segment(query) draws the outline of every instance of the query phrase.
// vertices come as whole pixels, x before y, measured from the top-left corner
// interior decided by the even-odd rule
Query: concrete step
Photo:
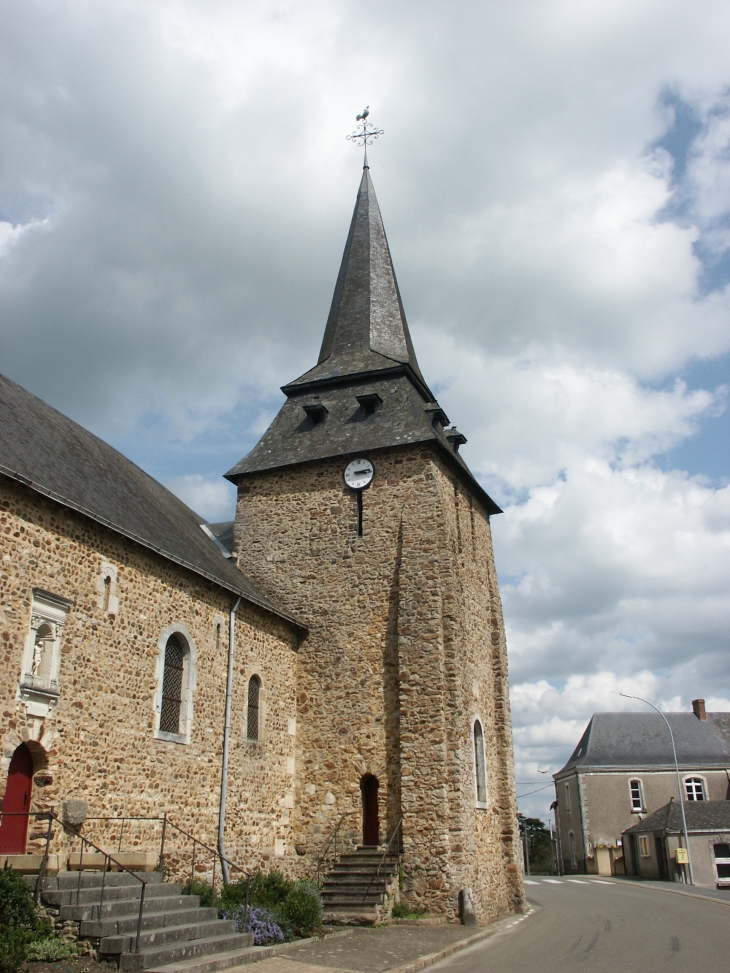
[[[61,920],[79,921],[110,918],[120,918],[139,914],[139,895],[136,900],[105,901],[101,908],[101,916],[98,904],[89,904],[61,906],[59,911]],[[199,896],[191,896],[179,895],[156,898],[145,898],[143,913],[152,912],[171,912],[193,908],[199,906]]]
[[[327,876],[326,880],[323,884],[332,884],[353,883],[368,884],[371,880],[375,883],[380,882],[386,882],[395,875],[395,872],[387,873],[383,870],[378,874],[374,870],[371,872],[354,872],[350,871],[332,872]]]
[[[384,892],[376,893],[371,892],[367,894],[360,893],[329,895],[322,895],[323,909],[330,910],[342,906],[363,906],[365,907],[379,905],[384,901]]]
[[[123,970],[145,970],[162,965],[168,965],[186,960],[207,957],[235,949],[241,949],[253,945],[253,935],[235,933],[226,935],[205,938],[143,950],[138,953],[127,952],[120,955],[119,968]]]
[[[385,886],[381,884],[380,886],[374,884],[371,888],[366,885],[349,885],[333,888],[324,887],[321,891],[321,895],[324,901],[328,901],[333,898],[337,898],[358,896],[364,899],[367,896],[376,896],[381,897],[385,892]]]
[[[44,891],[43,898],[47,903],[55,906],[76,905],[82,905],[99,902],[101,898],[101,886],[91,888],[52,890]],[[104,887],[104,902],[110,901],[139,900],[142,886],[139,882],[134,885],[128,885]],[[153,884],[147,883],[144,897],[157,898],[180,895],[182,888],[180,884],[157,883]]]
[[[209,957],[196,958],[166,965],[149,968],[147,973],[215,973],[219,971],[233,969],[251,963],[255,963],[266,959],[274,955],[274,947],[252,947],[216,954]]]
[[[131,873],[123,872],[115,872],[107,871],[104,883],[105,888],[128,885],[136,887],[140,884],[134,876],[144,879],[150,885],[163,883],[164,877],[162,872]],[[44,890],[57,889],[77,889],[79,881],[79,872],[62,872],[57,875],[44,881]],[[81,889],[96,887],[101,888],[103,876],[101,872],[81,872]]]
[[[174,943],[210,938],[237,933],[235,921],[215,919],[210,921],[195,922],[143,931],[140,936],[140,949],[145,950]],[[101,939],[98,949],[102,955],[120,954],[134,951],[136,947],[136,930],[128,934],[107,936]]]
[[[217,919],[217,908],[201,908],[193,906],[192,908],[169,912],[143,913],[142,924],[142,930],[161,929],[191,923],[211,921]],[[138,909],[135,914],[127,917],[98,920],[87,920],[82,922],[80,928],[80,938],[99,938],[130,933],[136,934],[138,918]]]

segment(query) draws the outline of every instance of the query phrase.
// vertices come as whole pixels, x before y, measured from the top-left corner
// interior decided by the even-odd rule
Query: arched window
[[[185,647],[183,641],[179,635],[175,633],[169,637],[166,644],[164,662],[164,670],[159,728],[163,733],[180,734],[181,710],[183,700],[185,681]]]
[[[248,686],[247,717],[247,739],[256,741],[259,740],[260,722],[259,711],[260,713],[260,698],[261,680],[255,675],[250,678]]]
[[[487,789],[484,738],[482,726],[480,720],[476,719],[473,725],[473,739],[476,794],[476,801],[478,806],[482,806],[486,805],[487,799]]]
[[[685,779],[686,797],[688,801],[702,801],[706,800],[704,786],[704,781],[698,777],[690,777]]]
[[[641,780],[636,779],[629,780],[631,811],[634,812],[640,812],[644,810],[643,791]]]

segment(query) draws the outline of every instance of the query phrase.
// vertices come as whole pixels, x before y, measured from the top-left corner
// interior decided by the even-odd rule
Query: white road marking
[[[529,879],[525,879],[523,883],[530,885],[539,885],[540,883]]]
[[[615,882],[597,879],[593,879],[592,881],[600,884],[604,884],[611,885],[616,884]]]
[[[553,884],[563,884],[562,880],[552,879],[547,878],[549,879],[543,879],[543,882]]]
[[[572,879],[568,879],[565,881],[571,882],[575,884],[587,884],[589,883],[584,880]]]

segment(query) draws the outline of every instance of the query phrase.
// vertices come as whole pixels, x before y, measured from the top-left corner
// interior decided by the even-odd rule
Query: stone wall
[[[0,476],[0,694],[1,790],[5,787],[8,765],[17,745],[26,740],[34,757],[33,810],[59,809],[70,796],[87,802],[89,816],[168,815],[177,825],[213,847],[216,843],[224,714],[229,614],[235,595],[16,483]],[[227,826],[227,852],[247,866],[295,861],[290,816],[294,790],[296,634],[286,622],[243,600],[238,610]],[[29,716],[18,692],[24,643],[29,635],[32,588],[36,586],[72,602],[62,636],[59,701],[44,718]],[[185,633],[194,649],[196,673],[189,744],[155,740],[156,714],[152,705],[159,688],[161,634],[175,626]],[[246,741],[246,696],[248,680],[254,672],[263,680],[263,739],[256,744]],[[159,824],[126,824],[122,848],[157,847]],[[86,820],[83,831],[105,847],[116,847],[120,827]],[[174,859],[189,861],[191,844],[168,828],[167,847]],[[102,565],[116,568],[115,593],[104,611]],[[44,828],[32,827],[29,850],[39,846]]]
[[[387,840],[403,815],[405,891],[413,905],[455,920],[459,888],[472,887],[478,920],[524,908],[518,857],[505,641],[487,515],[428,446],[414,446],[368,453],[377,470],[371,486],[363,494],[363,535],[357,536],[357,496],[342,483],[345,457],[241,477],[234,539],[242,569],[273,599],[309,624],[309,634],[298,654],[297,796],[294,817],[295,841],[311,860],[317,854],[343,814],[341,832],[352,845],[362,842],[360,779],[369,772],[380,780],[381,842]],[[482,720],[487,748],[489,799],[487,808],[475,807],[472,717]]]

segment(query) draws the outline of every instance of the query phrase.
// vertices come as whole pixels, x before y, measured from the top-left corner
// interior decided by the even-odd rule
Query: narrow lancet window
[[[247,739],[255,741],[259,740],[260,722],[259,714],[260,708],[260,694],[261,682],[258,676],[254,675],[249,681],[248,688],[247,729]]]
[[[477,718],[474,723],[473,733],[474,739],[474,752],[476,787],[476,795],[477,803],[481,805],[486,804],[487,800],[486,772],[485,761],[485,754],[483,730],[480,722]]]
[[[180,730],[180,718],[184,683],[185,651],[181,639],[176,635],[171,635],[166,644],[164,667],[164,672],[159,730],[169,733],[178,734]]]

